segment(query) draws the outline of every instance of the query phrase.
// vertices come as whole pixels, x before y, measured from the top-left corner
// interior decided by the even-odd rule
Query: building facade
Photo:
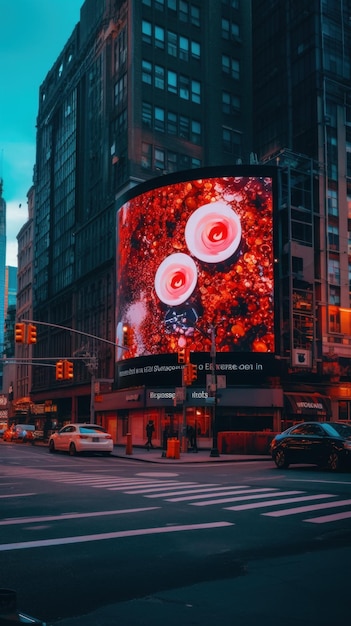
[[[116,442],[123,442],[130,431],[136,443],[143,443],[145,422],[155,420],[157,441],[161,444],[166,427],[181,435],[187,424],[201,423],[200,434],[203,445],[212,445],[214,415],[219,430],[278,430],[285,424],[308,417],[321,420],[342,414],[330,380],[324,379],[324,355],[347,354],[349,338],[346,331],[349,303],[341,283],[348,280],[347,242],[337,251],[338,232],[347,233],[348,203],[347,181],[348,147],[346,116],[349,28],[346,3],[335,3],[335,12],[326,13],[333,2],[249,2],[237,0],[132,0],[126,1],[86,0],[81,9],[80,21],[40,88],[35,179],[33,298],[33,318],[39,322],[35,356],[44,362],[33,370],[32,397],[36,403],[55,402],[60,421],[96,419],[108,427]],[[184,173],[183,179],[191,180],[191,173],[208,167],[231,166],[234,178],[243,166],[261,162],[277,171],[277,189],[274,206],[277,235],[275,239],[275,300],[280,304],[274,314],[279,326],[267,375],[248,376],[249,368],[222,390],[214,411],[205,380],[192,385],[185,402],[177,403],[176,394],[182,380],[169,382],[163,374],[149,384],[146,376],[123,388],[116,342],[116,215],[126,196],[145,181]],[[55,358],[74,360],[74,381],[56,381],[54,368],[46,366]],[[342,317],[343,331],[333,332]],[[329,309],[340,297],[339,310]],[[334,96],[326,97],[334,85]]]

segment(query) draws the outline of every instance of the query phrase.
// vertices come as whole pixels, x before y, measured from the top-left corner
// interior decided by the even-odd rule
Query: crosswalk
[[[255,510],[262,516],[272,518],[278,518],[301,515],[302,521],[314,524],[326,524],[351,518],[351,499],[343,499],[338,495],[330,493],[320,493],[312,494],[302,490],[293,489],[289,490],[268,486],[253,487],[249,485],[235,484],[225,486],[214,483],[199,483],[195,481],[183,481],[172,479],[143,477],[125,478],[108,475],[84,474],[46,470],[45,475],[32,468],[11,467],[1,469],[2,477],[6,476],[45,480],[56,483],[87,487],[122,493],[128,495],[139,495],[155,503],[161,501],[172,503],[180,503],[194,507],[220,507],[224,510],[235,514]]]

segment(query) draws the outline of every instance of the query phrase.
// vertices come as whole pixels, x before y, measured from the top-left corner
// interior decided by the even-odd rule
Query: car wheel
[[[279,450],[275,453],[274,457],[274,461],[276,465],[279,469],[288,468],[289,464],[286,459],[286,456],[283,450]]]
[[[69,447],[69,452],[70,456],[75,456],[76,454],[76,448],[74,443],[72,442]]]
[[[55,451],[55,446],[54,441],[51,440],[49,443],[49,451],[50,453],[54,453],[56,450]]]
[[[332,471],[338,471],[340,468],[340,459],[338,453],[334,451],[332,451],[329,455],[328,459],[327,464],[328,469]]]

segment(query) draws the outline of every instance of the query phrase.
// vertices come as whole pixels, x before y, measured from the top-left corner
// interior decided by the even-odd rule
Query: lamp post
[[[217,437],[216,411],[217,405],[217,383],[216,360],[216,354],[215,331],[215,327],[211,325],[211,349],[210,353],[211,359],[211,391],[214,395],[213,396],[214,402],[213,400],[212,427],[213,435],[212,448],[210,453],[210,457],[219,457],[220,455],[218,450]]]

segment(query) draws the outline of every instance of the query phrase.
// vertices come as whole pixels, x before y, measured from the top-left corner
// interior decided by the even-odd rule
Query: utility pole
[[[220,455],[218,450],[217,437],[216,409],[217,407],[217,382],[216,359],[216,346],[215,337],[216,339],[215,327],[211,325],[211,349],[210,353],[211,359],[211,393],[213,393],[213,414],[212,421],[213,439],[212,448],[210,453],[210,457],[219,457]]]

